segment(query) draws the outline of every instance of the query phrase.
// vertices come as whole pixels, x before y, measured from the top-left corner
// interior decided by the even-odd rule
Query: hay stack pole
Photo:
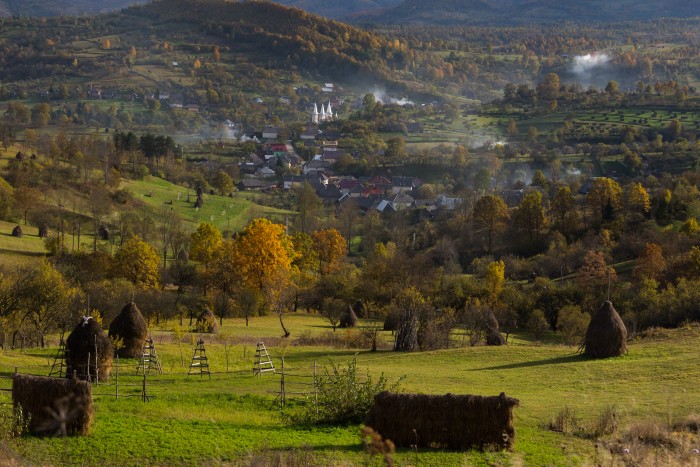
[[[601,358],[616,357],[626,353],[627,330],[622,320],[610,301],[605,301],[600,309],[591,320],[586,333],[584,354],[594,358]]]
[[[12,395],[15,411],[21,407],[24,418],[29,420],[28,428],[30,433],[41,436],[88,435],[93,417],[92,395],[90,383],[83,381],[18,374],[14,374],[13,378]]]

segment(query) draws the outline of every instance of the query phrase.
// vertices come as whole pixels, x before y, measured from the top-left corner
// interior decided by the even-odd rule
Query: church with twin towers
[[[322,102],[320,114],[316,102],[314,105],[314,109],[312,115],[312,123],[316,124],[334,120],[337,115],[336,113],[335,117],[329,100],[327,107],[324,107],[324,104]]]

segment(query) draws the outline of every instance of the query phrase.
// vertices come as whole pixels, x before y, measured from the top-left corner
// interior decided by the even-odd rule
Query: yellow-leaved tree
[[[318,261],[318,268],[319,274],[324,275],[337,269],[347,252],[347,242],[340,232],[334,228],[316,230],[311,236]]]
[[[606,177],[601,177],[594,180],[586,198],[593,211],[599,213],[602,220],[607,218],[610,219],[614,210],[621,206],[622,190],[619,184],[615,181]]]
[[[201,223],[191,237],[189,256],[191,260],[197,261],[203,263],[208,268],[209,264],[219,253],[222,246],[222,235],[217,227],[210,223]]]
[[[485,284],[492,301],[496,302],[500,296],[503,288],[505,268],[504,261],[500,260],[489,263],[486,274]]]
[[[155,248],[142,240],[138,236],[134,236],[127,241],[113,257],[112,274],[115,277],[122,277],[128,280],[138,287],[144,289],[157,288],[160,283],[159,257]]]

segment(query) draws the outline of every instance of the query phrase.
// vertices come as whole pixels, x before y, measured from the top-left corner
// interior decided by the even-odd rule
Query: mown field
[[[664,428],[698,410],[700,367],[694,363],[700,355],[700,329],[696,325],[673,331],[661,331],[630,343],[628,355],[615,359],[592,361],[579,356],[574,348],[553,344],[535,344],[527,334],[516,334],[506,347],[458,347],[440,351],[406,354],[390,351],[391,334],[383,333],[384,348],[375,353],[360,349],[308,344],[310,339],[333,335],[327,321],[318,315],[290,314],[285,320],[293,335],[288,341],[280,338],[279,322],[273,317],[254,318],[247,329],[242,319],[229,319],[218,336],[204,336],[213,373],[211,377],[186,376],[196,336],[186,332],[179,342],[173,336],[173,321],[152,329],[165,374],[148,379],[148,392],[154,398],[145,404],[137,397],[114,399],[115,382],[94,386],[96,412],[92,433],[88,437],[64,439],[10,438],[4,442],[27,462],[45,464],[112,465],[197,465],[235,464],[250,465],[254,460],[269,466],[281,458],[309,461],[309,465],[369,465],[358,435],[360,426],[303,427],[290,423],[287,415],[303,409],[304,396],[297,396],[282,413],[275,401],[280,376],[267,373],[261,378],[252,377],[255,343],[264,340],[278,370],[284,355],[286,371],[299,375],[312,375],[314,361],[320,368],[333,362],[343,364],[357,354],[358,367],[376,377],[383,373],[391,380],[403,377],[401,387],[403,391],[432,394],[457,393],[496,395],[503,392],[520,400],[520,407],[515,409],[516,445],[514,453],[451,452],[434,449],[400,450],[394,455],[398,465],[593,465],[595,460],[611,465],[614,458],[591,433],[602,413],[612,407],[618,415],[619,433],[626,433],[635,424],[653,422]],[[0,356],[0,375],[8,376],[17,368],[22,372],[48,375],[53,349],[5,350]],[[135,377],[136,361],[120,361],[120,395],[139,395],[141,377]],[[553,432],[546,426],[567,406],[580,418],[578,434]],[[346,344],[357,341],[357,331],[337,330],[335,341]],[[683,457],[670,457],[664,445],[653,448],[656,456],[672,464]],[[699,440],[691,434],[679,449],[689,456]],[[305,391],[299,379],[287,378],[287,391]],[[9,387],[9,379],[0,379],[0,387]],[[8,393],[1,393],[2,402],[8,402]],[[455,345],[463,341],[456,335]]]
[[[223,231],[230,230],[239,231],[252,219],[264,217],[279,223],[284,223],[285,217],[290,218],[295,214],[289,211],[256,204],[254,200],[255,194],[247,192],[235,192],[232,197],[204,194],[204,205],[198,209],[193,206],[197,196],[195,190],[173,184],[162,179],[148,176],[143,180],[126,181],[123,186],[137,198],[156,208],[171,208],[194,228],[203,222],[211,222]]]

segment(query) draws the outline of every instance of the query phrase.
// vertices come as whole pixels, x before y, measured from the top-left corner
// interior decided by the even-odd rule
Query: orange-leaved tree
[[[347,253],[347,242],[340,232],[334,228],[329,228],[315,231],[311,236],[313,243],[313,247],[318,259],[318,268],[319,274],[324,275],[336,269],[339,265],[343,258]]]

